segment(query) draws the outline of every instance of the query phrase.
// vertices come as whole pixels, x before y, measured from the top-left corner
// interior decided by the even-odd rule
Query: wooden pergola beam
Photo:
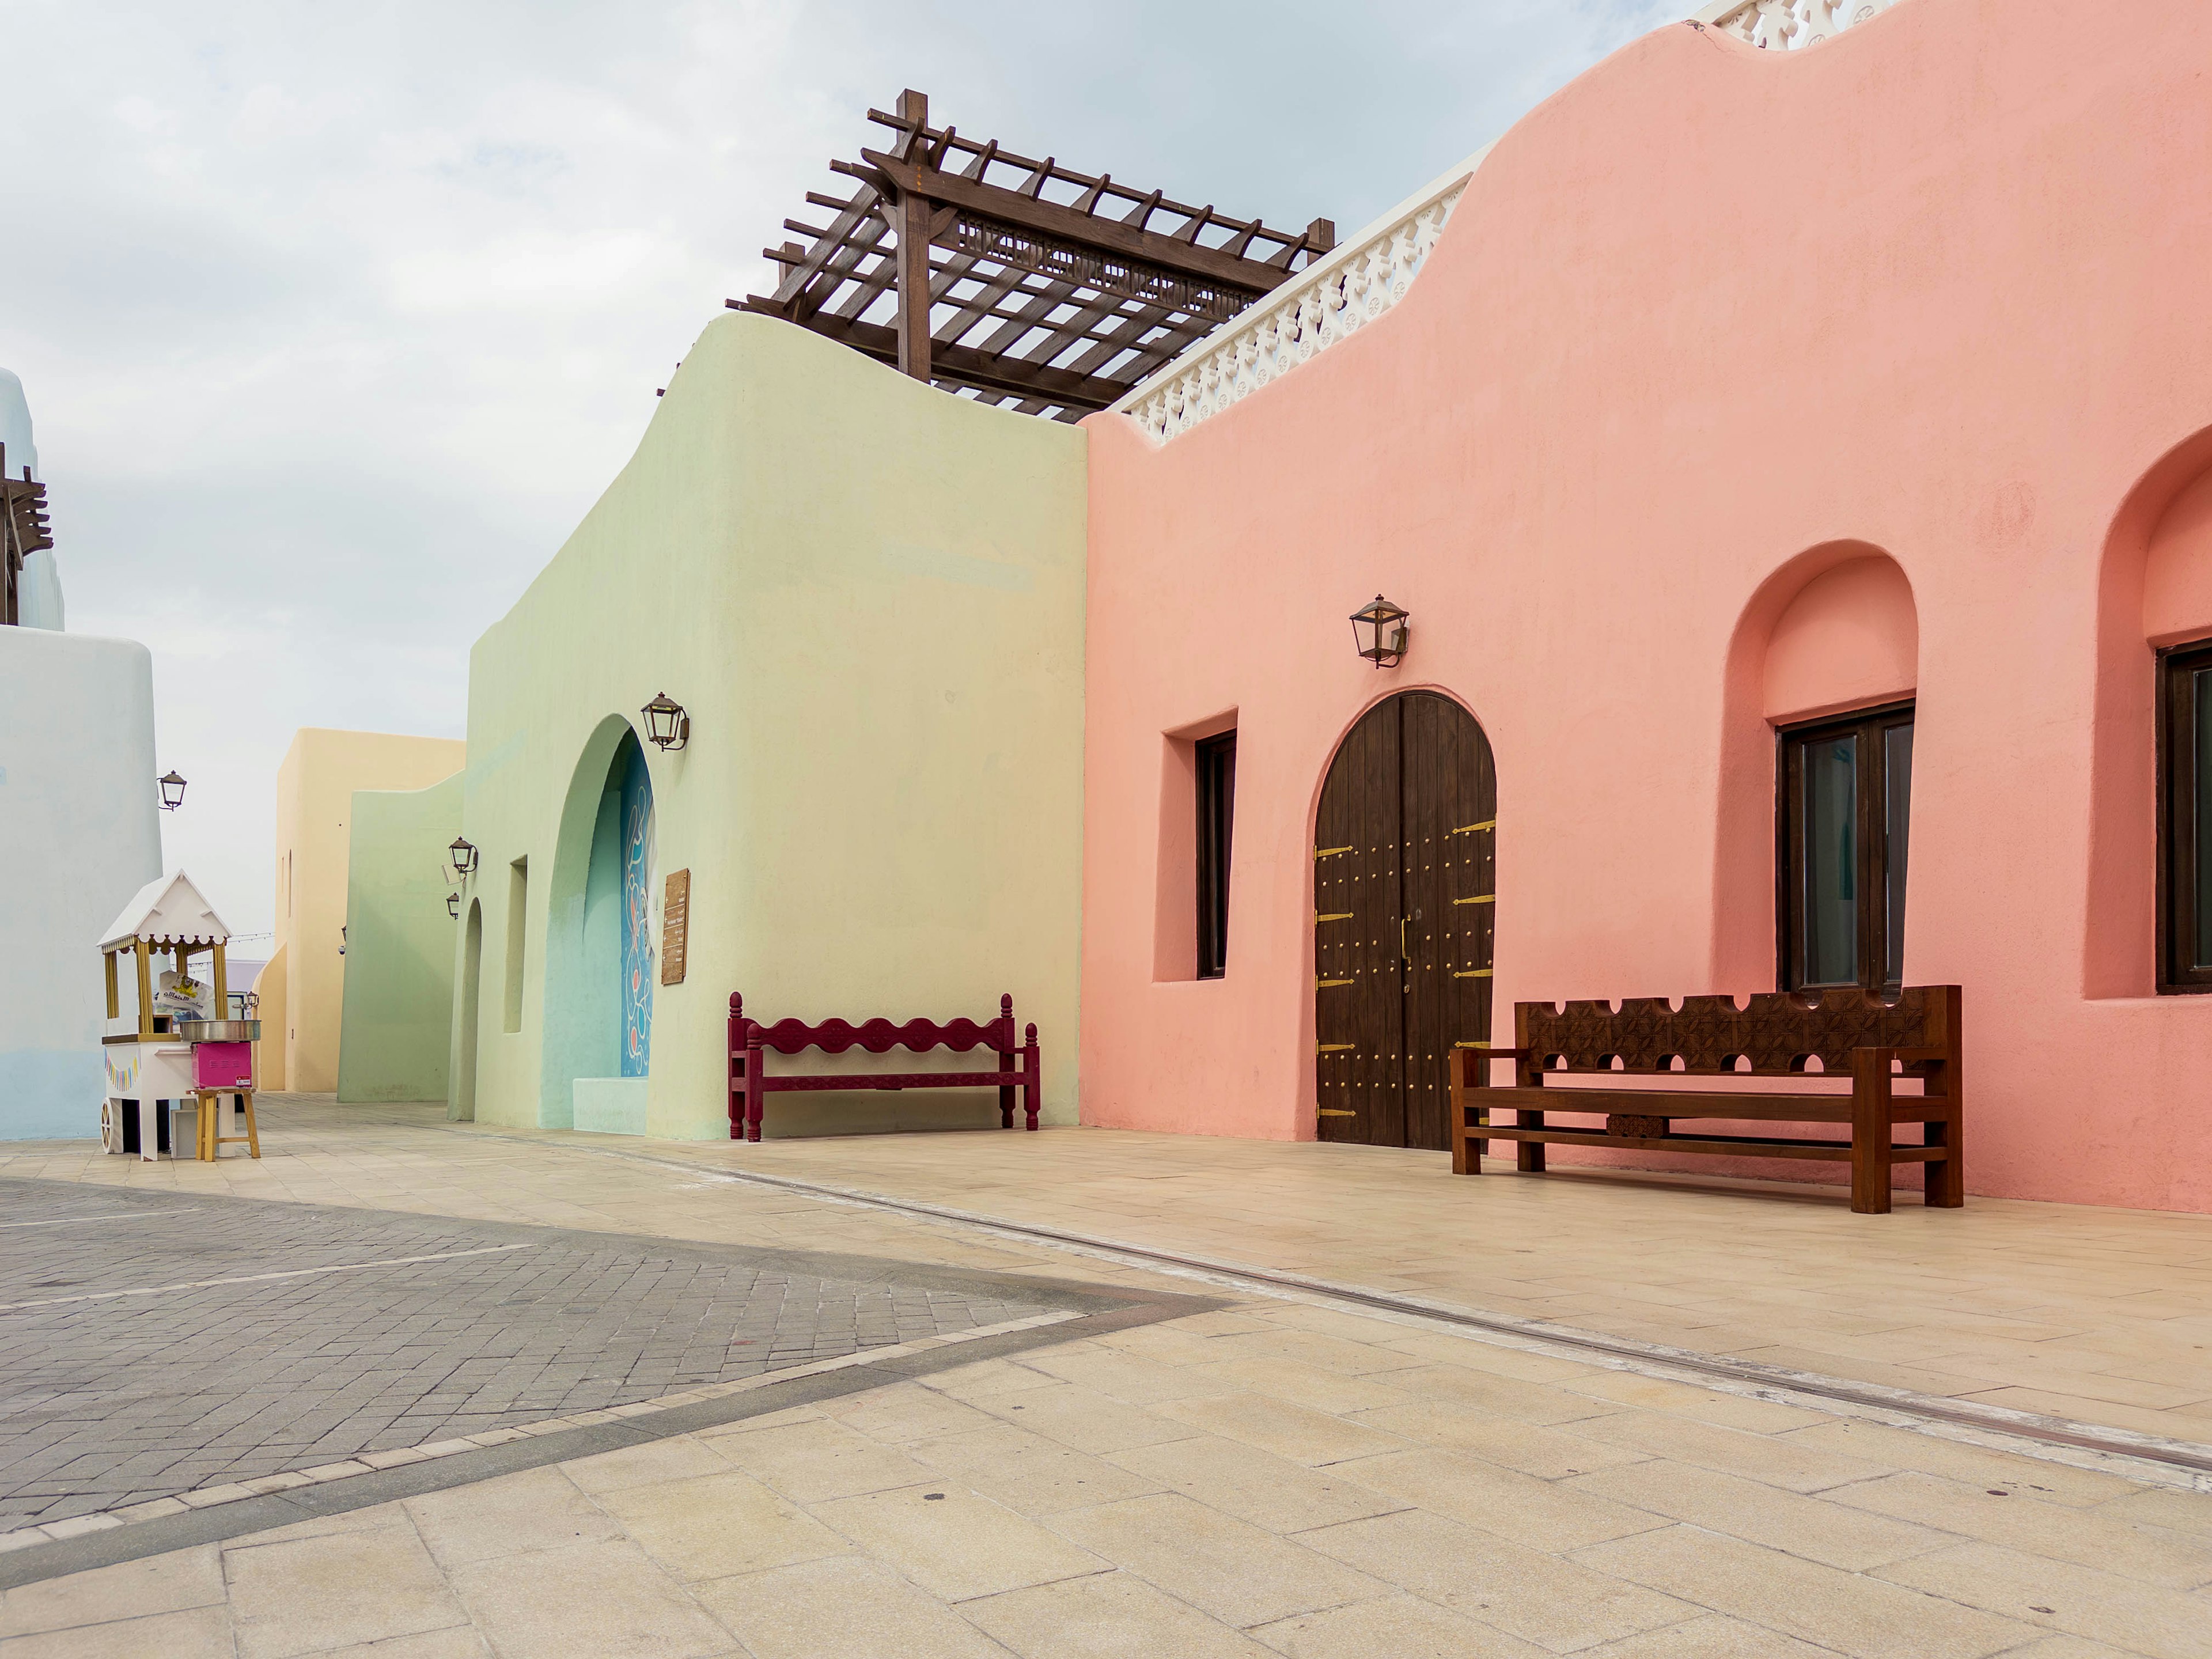
[[[995,185],[983,184],[865,149],[862,156],[890,179],[905,199],[915,197],[958,208],[1002,223],[1151,264],[1175,274],[1233,289],[1255,299],[1279,283],[1285,273],[1277,267],[1213,249]]]
[[[781,268],[774,292],[728,303],[804,325],[931,383],[1016,409],[1068,417],[1110,405],[1152,370],[1261,297],[1334,242],[1333,226],[1321,218],[1295,234],[1166,199],[1164,194],[1019,155],[931,123],[927,97],[909,89],[890,114],[871,109],[868,118],[892,131],[890,143],[830,167],[854,183],[849,198],[807,192],[808,204],[833,215],[825,224],[787,219],[786,228],[811,240],[763,250]]]

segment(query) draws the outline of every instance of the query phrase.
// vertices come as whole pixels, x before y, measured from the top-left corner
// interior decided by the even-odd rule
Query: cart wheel
[[[100,1136],[105,1152],[112,1154],[121,1151],[121,1133],[118,1103],[112,1098],[103,1100],[100,1114]]]

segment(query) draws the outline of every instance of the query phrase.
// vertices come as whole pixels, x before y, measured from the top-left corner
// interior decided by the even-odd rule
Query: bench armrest
[[[1452,1068],[1449,1074],[1455,1086],[1471,1089],[1492,1087],[1488,1062],[1494,1060],[1517,1061],[1526,1059],[1532,1051],[1518,1048],[1455,1048]],[[1476,1063],[1470,1066],[1465,1062],[1469,1060]]]

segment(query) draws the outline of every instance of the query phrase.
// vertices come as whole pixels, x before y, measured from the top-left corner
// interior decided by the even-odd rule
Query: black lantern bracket
[[[647,723],[648,740],[665,752],[683,750],[688,743],[690,724],[688,714],[680,704],[669,698],[664,691],[659,694],[640,711]]]
[[[1397,665],[1405,655],[1408,644],[1410,613],[1378,593],[1372,601],[1351,616],[1360,658],[1370,661],[1377,670]]]
[[[449,915],[453,918],[458,921],[460,912],[461,894],[456,890],[448,892],[446,902]]]
[[[477,848],[465,838],[458,836],[449,847],[450,863],[457,879],[464,881],[475,872],[477,863]]]
[[[186,780],[173,769],[158,781],[160,792],[161,810],[173,811],[180,806],[187,785]]]

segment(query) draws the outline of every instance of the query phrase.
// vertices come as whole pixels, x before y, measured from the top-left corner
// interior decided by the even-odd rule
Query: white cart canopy
[[[131,947],[138,941],[158,946],[227,943],[229,932],[185,872],[179,870],[150,882],[136,895],[110,926],[99,948],[103,952]]]

